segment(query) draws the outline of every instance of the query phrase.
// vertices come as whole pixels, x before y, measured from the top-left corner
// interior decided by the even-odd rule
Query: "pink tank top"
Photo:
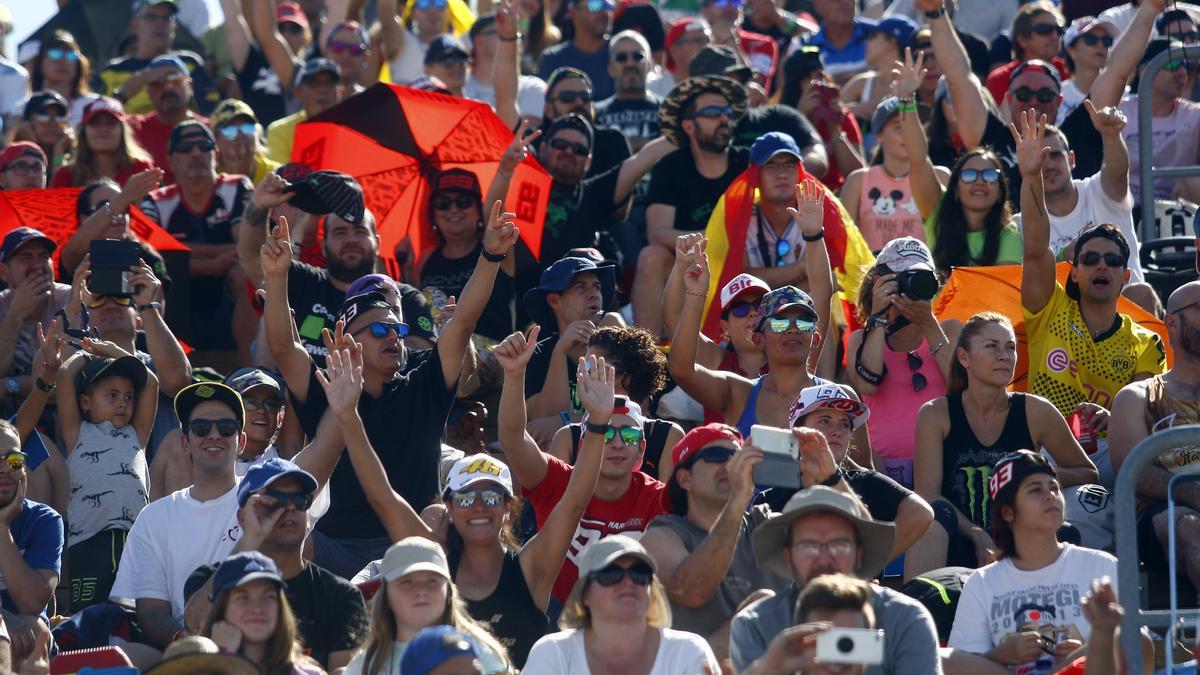
[[[890,465],[911,466],[915,448],[915,429],[917,413],[923,404],[946,394],[946,383],[928,343],[924,340],[913,353],[922,364],[915,370],[911,367],[908,352],[892,350],[885,342],[883,361],[888,374],[874,394],[863,394],[862,399],[870,409],[868,431],[872,449],[888,463],[892,478],[906,485],[912,485],[911,467],[906,472]],[[926,385],[918,392],[913,383],[914,372],[924,376]],[[948,344],[943,349],[951,348]]]
[[[858,226],[872,251],[879,251],[891,240],[906,236],[912,236],[924,242],[925,234],[923,223],[912,195],[907,176],[897,179],[890,176],[881,165],[870,166],[860,183],[861,191],[857,218]]]

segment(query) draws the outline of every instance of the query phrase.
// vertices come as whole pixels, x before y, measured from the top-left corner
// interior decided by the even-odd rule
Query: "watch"
[[[4,379],[4,388],[8,394],[13,395],[19,393],[20,385],[18,380],[14,377],[9,377]]]
[[[843,477],[841,469],[837,468],[830,476],[816,484],[831,488],[835,486],[841,481]]]
[[[161,312],[161,303],[156,301],[152,301],[152,302],[136,306],[135,308],[136,312],[140,314],[141,312],[149,309],[153,309],[156,311]]]
[[[34,383],[37,389],[49,394],[53,392],[56,385],[56,382],[46,382],[41,376],[37,376]]]
[[[888,325],[888,321],[884,313],[872,314],[867,320],[866,324],[868,328],[884,327]]]

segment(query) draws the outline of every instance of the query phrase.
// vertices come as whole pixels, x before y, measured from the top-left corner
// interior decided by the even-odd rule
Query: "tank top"
[[[723,349],[722,358],[716,369],[720,371],[731,372],[743,376],[749,376],[741,368],[737,354],[731,346],[726,345]],[[705,424],[714,423],[725,423],[724,416],[718,411],[714,411],[705,407],[703,411]],[[768,366],[764,363],[758,374],[765,375],[769,370]]]
[[[872,251],[879,251],[891,240],[909,235],[925,242],[925,229],[907,177],[895,178],[888,174],[882,165],[875,165],[870,167],[860,182],[860,198],[858,212],[855,216],[861,231]]]
[[[1151,433],[1176,426],[1196,424],[1200,422],[1200,401],[1191,401],[1179,399],[1169,394],[1161,375],[1156,375],[1149,379],[1147,385],[1146,424]],[[1191,472],[1200,467],[1200,446],[1190,445],[1171,449],[1159,455],[1155,461],[1162,468],[1173,474]]]
[[[140,512],[148,504],[149,480],[146,457],[132,423],[117,429],[109,420],[97,425],[83,420],[80,424],[77,443],[65,461],[71,480],[67,514],[68,518],[67,545],[74,546],[107,529],[129,530]]]
[[[432,252],[421,269],[420,284],[422,289],[436,289],[445,295],[461,298],[462,292],[473,273],[482,250],[482,241],[471,252],[461,258],[447,258],[443,252],[443,247],[439,247]],[[515,293],[514,280],[502,271],[498,271],[491,296],[477,323],[474,332],[500,342],[514,331],[513,300]]]
[[[762,388],[765,375],[760,375],[754,382],[746,401],[745,407],[735,425],[744,438],[749,438],[752,426],[758,423],[757,412],[757,399]],[[811,376],[812,382],[811,386],[829,384],[833,383],[817,376]]]
[[[508,651],[510,660],[517,669],[522,668],[534,643],[549,631],[549,623],[545,612],[539,608],[533,598],[521,568],[519,558],[519,551],[509,549],[505,554],[498,583],[492,594],[481,600],[472,600],[464,598],[469,614],[495,637]],[[461,559],[461,552],[454,552],[448,557],[452,576],[456,576]]]
[[[1008,393],[1008,414],[1000,436],[994,444],[986,447],[976,436],[969,424],[960,393],[947,395],[950,429],[943,443],[941,495],[950,502],[979,527],[990,531],[990,495],[988,484],[994,463],[1006,455],[1020,449],[1036,450],[1027,421],[1024,393]]]
[[[909,363],[909,353],[895,350],[885,341],[883,352],[883,362],[888,375],[872,394],[862,394],[861,398],[871,411],[868,433],[872,449],[885,460],[888,476],[902,485],[911,488],[913,484],[912,464],[915,448],[915,433],[897,433],[896,430],[911,429],[921,405],[946,394],[946,383],[927,342],[923,339],[920,345],[912,353],[921,360],[921,366],[914,372]],[[926,378],[926,386],[918,392],[911,381],[915,373],[921,373]]]

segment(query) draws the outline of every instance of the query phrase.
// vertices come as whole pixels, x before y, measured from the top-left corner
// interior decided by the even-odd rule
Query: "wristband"
[[[862,379],[873,386],[877,386],[883,383],[887,375],[887,367],[885,362],[881,373],[876,373],[866,368],[863,364],[862,350],[865,344],[865,335],[863,340],[858,347],[856,352],[855,371]]]
[[[37,376],[35,379],[35,384],[36,388],[48,394],[53,392],[55,387],[55,383],[48,383],[41,378],[41,376]]]
[[[143,311],[150,309],[161,311],[161,303],[154,301],[156,302],[152,302],[136,306],[135,311],[140,314]]]
[[[908,100],[902,100],[900,104],[897,106],[897,110],[901,112],[916,112],[918,109],[916,102],[910,99]]]
[[[814,235],[802,234],[802,239],[806,242],[814,242],[823,239],[825,236],[825,231],[823,227],[820,231]]]
[[[585,431],[591,433],[606,434],[608,430],[612,428],[610,424],[595,424],[589,421],[585,423]]]
[[[506,258],[507,254],[493,254],[489,253],[486,249],[481,249],[481,255],[484,260],[495,263],[498,263],[502,261]]]
[[[830,476],[823,480],[818,482],[817,485],[833,488],[843,479],[843,474],[840,467],[835,469],[835,471]]]
[[[936,10],[931,12],[925,12],[924,14],[926,18],[930,20],[934,20],[942,17],[945,13],[945,7],[943,6]]]

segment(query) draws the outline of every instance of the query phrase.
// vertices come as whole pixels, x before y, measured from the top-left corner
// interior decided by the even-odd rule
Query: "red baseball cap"
[[[771,288],[762,280],[750,274],[742,273],[730,280],[722,289],[720,293],[720,307],[722,315],[729,311],[732,302],[750,293],[757,293],[760,298],[770,292]]]
[[[673,70],[675,65],[669,51],[671,46],[677,42],[684,35],[689,32],[702,31],[707,31],[709,27],[706,21],[700,18],[692,17],[684,17],[673,22],[665,38],[664,47],[667,51],[667,69]]]
[[[124,121],[126,117],[125,111],[121,102],[113,98],[105,96],[101,96],[85,106],[82,122],[86,126],[96,115],[103,114],[108,114],[114,116],[120,121]]]
[[[310,25],[307,17],[298,3],[292,2],[281,2],[276,5],[276,14],[277,24],[288,22],[293,23],[304,28],[309,28]]]
[[[11,144],[0,153],[0,169],[7,168],[9,164],[23,157],[30,157],[39,160],[44,166],[48,166],[47,158],[43,150],[35,143],[28,141],[19,141]]]
[[[695,428],[688,432],[672,449],[673,466],[677,467],[687,462],[691,455],[717,441],[726,440],[740,444],[743,440],[741,435],[736,428],[722,423],[709,423]]]

